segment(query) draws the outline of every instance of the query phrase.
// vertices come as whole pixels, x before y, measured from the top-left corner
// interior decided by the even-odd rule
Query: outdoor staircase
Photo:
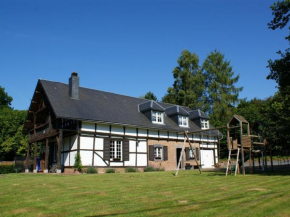
[[[240,148],[236,148],[238,149],[231,149],[229,150],[229,154],[227,163],[226,172],[226,176],[234,173],[236,177],[237,172],[239,168],[239,160]],[[232,158],[237,160],[233,163]]]

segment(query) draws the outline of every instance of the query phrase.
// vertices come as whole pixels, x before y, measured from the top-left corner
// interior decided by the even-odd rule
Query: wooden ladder
[[[227,164],[226,175],[227,177],[227,175],[232,173],[232,164],[231,160],[232,156],[235,156],[236,155],[235,173],[235,177],[239,168],[239,158],[240,148],[239,148],[234,150],[230,149],[229,152],[229,154]],[[234,153],[231,152],[233,151]]]

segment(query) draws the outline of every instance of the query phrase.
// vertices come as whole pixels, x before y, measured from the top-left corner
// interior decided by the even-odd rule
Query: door
[[[176,148],[176,169],[178,166],[180,157],[182,150],[182,148]],[[182,162],[181,163],[179,168],[181,169],[182,167]],[[183,160],[183,156],[181,160],[181,162]]]
[[[212,150],[200,150],[201,156],[201,162],[202,168],[210,168],[214,167],[214,151]]]

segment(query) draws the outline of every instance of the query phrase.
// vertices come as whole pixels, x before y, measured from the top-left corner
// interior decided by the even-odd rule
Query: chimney
[[[78,100],[79,98],[79,78],[77,73],[75,72],[74,71],[71,75],[71,77],[69,79],[69,93],[71,98],[74,99]]]

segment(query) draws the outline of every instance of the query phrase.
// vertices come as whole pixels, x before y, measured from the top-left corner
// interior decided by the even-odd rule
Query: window
[[[122,159],[122,141],[112,141],[111,139],[110,144],[110,160],[113,161],[121,161]]]
[[[179,115],[178,118],[178,122],[179,126],[186,127],[188,127],[188,117]]]
[[[194,155],[191,149],[189,149],[189,159],[194,159]]]
[[[162,158],[162,151],[163,151],[162,147],[154,147],[154,159],[157,160],[161,160]]]
[[[202,119],[201,122],[201,129],[209,129],[209,121],[204,119]]]
[[[163,123],[163,112],[153,111],[152,112],[152,122],[155,123]]]
[[[160,144],[155,144],[157,145],[149,145],[149,160],[152,161],[167,161],[168,159],[168,147],[166,146],[164,146]]]

